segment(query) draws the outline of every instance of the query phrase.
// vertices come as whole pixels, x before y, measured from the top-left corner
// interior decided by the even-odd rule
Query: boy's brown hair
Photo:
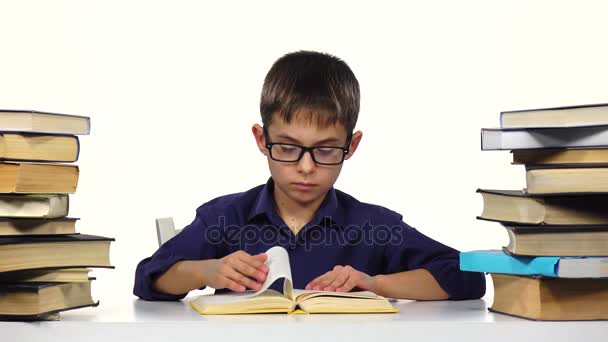
[[[287,124],[296,116],[302,115],[311,122],[321,126],[338,123],[344,124],[348,135],[352,133],[356,124],[360,106],[360,93],[358,81],[349,66],[342,60],[329,54],[310,51],[299,51],[284,55],[273,64],[265,79],[262,90],[260,108],[263,123],[266,128],[271,124],[273,114],[277,113]]]

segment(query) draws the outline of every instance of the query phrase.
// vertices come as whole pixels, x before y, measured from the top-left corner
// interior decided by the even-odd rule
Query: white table
[[[314,342],[337,338],[339,342],[362,341],[467,341],[507,341],[511,342],[528,341],[608,341],[608,322],[535,322],[493,313],[486,311],[491,299],[454,302],[447,301],[431,302],[398,301],[394,303],[401,311],[397,314],[288,315],[284,314],[214,316],[201,316],[189,307],[187,301],[173,302],[147,302],[125,296],[104,299],[99,307],[76,310],[62,314],[62,321],[26,323],[18,322],[0,322],[2,341],[97,341],[110,342],[126,340],[159,341],[254,341],[258,340],[279,341],[303,341]]]

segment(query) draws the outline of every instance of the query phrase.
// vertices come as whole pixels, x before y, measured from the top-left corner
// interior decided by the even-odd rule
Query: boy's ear
[[[252,132],[253,134],[258,148],[262,154],[267,155],[268,151],[266,148],[265,144],[264,131],[262,127],[258,124],[254,124],[252,127]]]
[[[357,131],[352,135],[351,142],[349,148],[349,153],[345,156],[345,160],[346,160],[350,159],[357,149],[358,146],[362,138],[362,133],[361,131]]]

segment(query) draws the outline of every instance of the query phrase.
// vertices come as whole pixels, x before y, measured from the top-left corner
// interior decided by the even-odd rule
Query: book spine
[[[75,159],[72,161],[74,162],[78,161],[80,153],[81,148],[80,141],[78,137],[79,136],[74,136],[74,137],[76,140],[77,149]]]

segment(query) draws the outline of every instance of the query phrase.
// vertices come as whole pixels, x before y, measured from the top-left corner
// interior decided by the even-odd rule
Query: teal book
[[[608,277],[608,257],[533,257],[513,256],[508,254],[501,250],[480,250],[460,253],[460,269],[464,271],[495,273],[534,276],[554,277],[565,278],[599,278]]]

